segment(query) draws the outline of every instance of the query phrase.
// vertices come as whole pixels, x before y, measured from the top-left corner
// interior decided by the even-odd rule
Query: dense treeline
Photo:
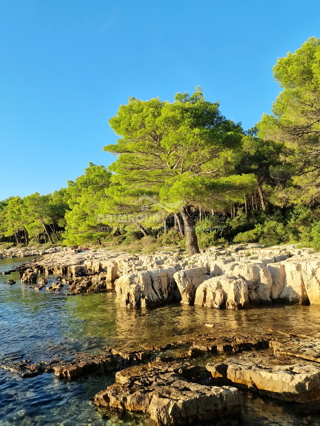
[[[197,253],[200,247],[231,242],[263,242],[267,244],[286,242],[301,242],[320,249],[320,209],[319,205],[320,185],[320,39],[311,38],[294,53],[278,60],[273,73],[283,89],[274,103],[271,115],[265,114],[255,128],[247,131],[221,114],[218,103],[206,102],[200,87],[192,95],[178,93],[172,103],[154,99],[147,101],[130,98],[128,104],[120,107],[117,115],[110,120],[110,125],[119,137],[116,144],[105,146],[105,150],[117,155],[117,159],[108,169],[90,163],[84,174],[74,181],[69,181],[67,187],[48,195],[33,194],[24,198],[12,197],[0,203],[0,236],[2,241],[24,244],[37,243],[63,243],[67,245],[100,244],[122,244],[136,249],[174,244],[187,247],[190,254]]]

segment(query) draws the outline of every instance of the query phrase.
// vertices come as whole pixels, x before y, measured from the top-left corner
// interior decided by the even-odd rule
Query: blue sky
[[[117,113],[120,104],[126,104],[130,96],[145,100],[155,97],[171,101],[177,92],[192,92],[197,85],[201,86],[207,101],[219,101],[222,114],[243,124],[245,129],[252,127],[271,106],[280,90],[272,75],[272,68],[278,58],[296,50],[311,36],[320,37],[320,2],[315,0],[241,0],[200,0],[196,1],[152,0],[0,0],[0,138],[1,154],[0,177],[0,200],[15,195],[24,196],[37,192],[45,194],[66,186],[68,180],[73,180],[83,173],[89,162],[107,166],[116,158],[102,151],[103,146],[115,142],[117,137],[109,127],[108,120]]]

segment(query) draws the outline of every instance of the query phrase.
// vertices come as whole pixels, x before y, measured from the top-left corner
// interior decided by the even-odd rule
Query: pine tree
[[[144,194],[155,199],[155,209],[167,208],[175,213],[180,212],[184,223],[187,249],[190,254],[200,252],[194,226],[193,212],[195,208],[223,209],[230,202],[243,201],[246,193],[250,192],[256,183],[253,175],[240,175],[235,172],[236,165],[240,162],[242,141],[244,135],[240,124],[236,124],[220,114],[218,103],[210,103],[205,100],[201,90],[197,88],[193,95],[177,94],[174,102],[163,102],[159,99],[144,101],[130,98],[128,104],[120,107],[117,115],[110,120],[111,127],[121,137],[116,144],[106,146],[104,150],[118,155],[118,159],[108,168],[113,174],[111,178],[112,186],[107,193],[112,198],[112,187],[116,187],[118,204],[130,205],[136,208]],[[137,195],[136,204],[130,199]]]

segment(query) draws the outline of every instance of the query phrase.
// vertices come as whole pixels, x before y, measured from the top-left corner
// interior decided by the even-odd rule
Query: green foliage
[[[320,250],[320,221],[315,223],[314,223],[311,229],[309,230],[305,229],[302,233],[301,238],[301,243],[305,245],[309,246],[317,250]]]
[[[111,199],[105,206],[112,213],[122,207],[122,211],[134,215],[143,202],[144,197],[153,197],[154,201],[149,209],[153,211],[181,212],[185,225],[188,248],[197,251],[197,245],[192,223],[190,220],[191,210],[199,207],[206,208],[223,209],[232,202],[244,202],[246,194],[257,184],[253,175],[241,175],[236,172],[236,165],[240,162],[243,133],[241,126],[227,119],[220,114],[218,104],[205,101],[202,93],[199,89],[192,95],[178,94],[173,103],[163,102],[158,99],[143,101],[132,98],[127,105],[121,105],[117,115],[110,120],[110,125],[121,138],[117,144],[105,146],[104,150],[119,155],[117,159],[108,169],[114,173],[111,178],[112,185],[107,192]]]
[[[242,233],[238,233],[234,239],[234,242],[239,243],[250,243],[257,242],[262,243],[268,245],[277,245],[287,241],[287,236],[285,227],[283,223],[272,220],[267,220],[262,224],[257,224],[253,230],[247,231]]]
[[[166,234],[164,233],[158,237],[157,241],[160,245],[165,246],[169,246],[173,245],[176,246],[180,246],[185,244],[185,240],[181,238],[181,237],[180,233],[171,228]]]
[[[100,216],[103,209],[103,203],[107,200],[107,196],[105,192],[110,183],[111,173],[106,170],[104,166],[99,166],[89,163],[89,167],[85,169],[85,174],[79,177],[74,181],[69,181],[67,190],[65,196],[68,202],[70,209],[65,213],[66,229],[64,236],[64,245],[81,245],[88,242],[92,242],[99,245],[108,232],[102,225]]]
[[[287,188],[279,194],[282,205],[293,203],[308,203],[319,199],[320,179],[320,169],[318,163],[320,148],[320,93],[319,89],[320,81],[320,40],[314,37],[305,42],[294,54],[288,53],[285,58],[280,58],[274,68],[274,76],[283,89],[273,104],[272,115],[264,115],[259,125],[259,136],[265,140],[273,140],[285,144],[286,150],[281,162],[286,163],[286,167],[280,167],[283,173],[287,175]],[[277,174],[281,173],[278,167]]]

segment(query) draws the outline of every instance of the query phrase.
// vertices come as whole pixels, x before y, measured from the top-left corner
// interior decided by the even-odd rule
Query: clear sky
[[[220,101],[220,111],[228,118],[242,123],[245,129],[252,127],[271,106],[280,90],[272,75],[272,68],[278,58],[296,50],[311,36],[320,37],[320,0],[179,0],[0,0],[0,138],[1,154],[0,177],[0,200],[14,195],[25,196],[35,192],[45,194],[66,186],[67,182],[82,174],[90,161],[96,164],[109,165],[115,158],[103,151],[103,146],[117,140],[107,121],[116,114],[120,104],[126,104],[130,96],[145,100],[155,97],[171,101],[177,92],[192,92],[197,85],[201,86],[207,101]]]

